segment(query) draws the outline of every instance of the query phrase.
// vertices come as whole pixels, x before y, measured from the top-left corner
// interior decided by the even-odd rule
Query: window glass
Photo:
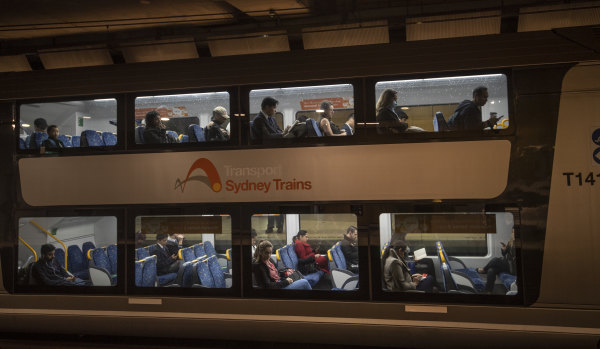
[[[470,213],[426,214],[406,214],[400,213],[384,214],[380,215],[380,244],[383,285],[384,290],[391,291],[457,292],[462,293],[509,295],[515,294],[516,288],[516,260],[513,230],[514,222],[512,214],[503,212],[486,214]]]
[[[21,149],[39,149],[43,146],[45,152],[59,151],[63,148],[113,146],[117,144],[117,122],[117,103],[115,98],[105,99],[85,100],[24,104],[20,106],[20,117],[21,127],[19,136]]]
[[[32,217],[19,219],[18,275],[20,285],[51,286],[115,286],[117,282],[117,217],[107,216],[105,217]]]
[[[355,133],[354,120],[354,105],[353,86],[349,84],[330,85],[252,90],[250,94],[250,125],[252,138],[259,141],[268,138],[298,138],[328,136],[340,136],[351,135]]]
[[[507,81],[506,75],[501,74],[484,75],[390,81],[377,82],[375,89],[377,105],[375,109],[378,133],[395,134],[405,132],[437,132],[450,130],[457,131],[480,131],[484,129],[488,129],[494,119],[489,120],[493,112],[498,119],[494,128],[498,129],[507,128],[509,123]],[[483,86],[488,89],[476,89]]]
[[[176,143],[214,141],[228,141],[230,137],[230,117],[229,113],[230,107],[230,98],[228,92],[203,93],[138,97],[135,101],[135,138],[137,144]]]
[[[316,289],[324,290],[341,289],[350,291],[358,289],[358,232],[356,228],[356,216],[352,214],[287,214],[283,215],[253,215],[252,220],[252,229],[256,236],[252,238],[254,288],[292,289],[309,290]]]
[[[136,216],[136,241],[135,284],[139,287],[184,287],[227,288],[231,287],[231,217],[227,215],[193,215],[188,216]]]

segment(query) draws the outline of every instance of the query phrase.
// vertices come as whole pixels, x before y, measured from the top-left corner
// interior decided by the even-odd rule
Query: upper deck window
[[[135,102],[135,139],[137,144],[180,143],[214,141],[228,141],[230,137],[229,115],[230,103],[230,97],[228,92],[212,92],[208,93],[201,93],[136,97]]]
[[[117,144],[117,122],[117,101],[113,98],[107,99],[81,100],[44,103],[36,103],[24,104],[20,106],[20,115],[21,127],[19,136],[21,149],[39,149],[43,147],[46,152],[58,151],[63,148],[82,147],[113,146]]]
[[[250,91],[250,124],[252,139],[258,141],[274,138],[297,138],[331,136],[346,136],[355,134],[354,119],[354,103],[353,86],[349,84],[328,85],[254,90]]]
[[[405,132],[478,131],[491,128],[499,129],[508,128],[509,113],[508,106],[507,78],[502,74],[484,75],[390,81],[378,82],[375,87],[377,105],[375,109],[378,133],[398,134]]]

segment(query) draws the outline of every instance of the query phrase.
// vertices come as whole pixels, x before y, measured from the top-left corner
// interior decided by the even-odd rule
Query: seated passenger
[[[334,108],[332,103],[328,101],[323,101],[320,106],[321,110],[323,110],[319,123],[320,128],[324,136],[346,136],[346,130],[341,130],[337,125],[333,123],[332,118],[334,112]]]
[[[482,130],[488,127],[493,128],[499,119],[493,112],[488,120],[482,122],[482,116],[481,107],[486,104],[488,97],[488,92],[487,88],[483,86],[479,86],[473,90],[473,100],[465,100],[459,104],[454,113],[450,118],[447,123],[450,130],[463,131],[473,131]]]
[[[507,244],[501,243],[501,248],[502,258],[498,257],[493,258],[482,268],[477,268],[478,273],[487,275],[485,292],[492,294],[496,278],[501,273],[508,273],[516,276],[516,253],[514,243],[514,229],[513,227],[511,239]]]
[[[406,259],[409,249],[408,245],[404,241],[396,239],[392,239],[391,243],[385,250],[382,259],[384,266],[383,276],[385,285],[389,291],[404,291],[417,290],[427,292],[433,292],[435,281],[431,275],[425,277],[420,274],[415,274],[411,275]]]
[[[350,113],[352,114],[348,115],[347,119],[344,125],[342,125],[342,129],[345,130],[347,136],[348,135],[349,136],[354,135],[354,130],[355,124],[354,113]]]
[[[170,253],[169,249],[167,247],[167,241],[168,237],[167,234],[160,233],[156,235],[157,245],[154,251],[157,257],[157,275],[161,275],[178,272],[180,264],[177,254]]]
[[[155,110],[147,113],[145,117],[145,128],[143,136],[144,138],[144,143],[149,144],[174,143],[177,143],[177,140],[171,135],[166,133],[166,126],[162,123],[160,114]]]
[[[274,116],[277,110],[278,101],[270,96],[263,99],[261,106],[261,110],[253,121],[252,133],[253,139],[281,138],[288,134],[291,127],[289,126],[282,131],[278,125]]]
[[[253,271],[254,281],[258,287],[262,288],[281,289],[290,289],[311,290],[312,288],[306,279],[300,279],[295,281],[289,277],[285,277],[284,270],[280,271],[275,267],[275,263],[271,258],[273,251],[273,245],[268,241],[264,240],[259,242],[254,255],[253,266]]]
[[[380,96],[376,106],[376,120],[378,123],[377,131],[381,134],[397,134],[405,131],[408,127],[407,123],[402,121],[395,111],[398,96],[396,91],[387,88]]]
[[[177,255],[180,249],[183,248],[183,244],[184,236],[183,234],[169,234],[166,245],[169,255],[173,255],[173,254]]]
[[[59,134],[59,130],[57,126],[55,125],[50,125],[47,129],[48,137],[42,144],[42,146],[46,149],[54,149],[65,148],[65,147],[62,141],[58,139]]]
[[[37,132],[46,133],[48,125],[46,120],[43,118],[36,118],[34,121],[34,132]],[[35,137],[31,137],[30,140],[30,144],[27,146],[31,149],[35,149],[38,148],[38,147],[34,138]]]
[[[55,261],[55,247],[50,244],[43,244],[41,247],[41,257],[34,265],[32,269],[33,277],[35,280],[41,284],[51,286],[84,286],[89,285],[89,282],[77,278],[61,267],[57,261]]]
[[[358,263],[359,263],[357,239],[358,235],[357,228],[353,226],[349,226],[347,230],[341,243],[341,249],[345,258],[347,266],[346,269],[356,274],[359,272],[359,268]]]
[[[327,273],[329,273],[328,257],[315,253],[308,243],[308,232],[305,230],[300,230],[297,235],[293,237],[294,249],[298,258],[298,269],[302,274],[307,275],[321,270]]]
[[[231,138],[229,132],[227,129],[228,124],[229,126],[230,119],[225,108],[218,105],[213,111],[213,115],[210,122],[206,128],[206,137],[207,141],[227,141]]]
[[[399,118],[401,123],[404,123],[408,125],[408,115],[404,112],[400,106],[396,106],[394,109],[395,113],[397,114]],[[415,126],[408,126],[406,130],[406,132],[424,132],[426,131],[422,128]]]

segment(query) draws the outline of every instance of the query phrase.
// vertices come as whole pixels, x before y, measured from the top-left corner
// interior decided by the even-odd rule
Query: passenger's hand
[[[316,255],[313,257],[318,258],[322,255],[318,254],[314,254]]]
[[[420,274],[413,274],[412,277],[413,282],[418,282],[416,283],[420,282],[420,280],[424,277]]]
[[[285,279],[287,280],[289,284],[292,284],[294,282],[293,279],[292,279],[288,277],[288,278]]]
[[[496,123],[498,122],[499,118],[497,117],[491,116],[489,120],[488,119],[489,127],[492,128],[497,124]]]
[[[179,257],[175,254],[174,254],[170,257],[175,260]]]
[[[65,279],[68,281],[74,281],[75,280],[75,276],[70,276]]]

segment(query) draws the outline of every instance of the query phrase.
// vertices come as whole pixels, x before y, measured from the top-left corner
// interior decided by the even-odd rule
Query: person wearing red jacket
[[[293,237],[295,251],[298,257],[298,268],[301,273],[308,274],[318,271],[313,269],[318,269],[328,273],[328,261],[327,257],[319,254],[316,254],[308,243],[308,232],[305,230],[300,230],[297,235]],[[317,268],[311,267],[316,263]]]

